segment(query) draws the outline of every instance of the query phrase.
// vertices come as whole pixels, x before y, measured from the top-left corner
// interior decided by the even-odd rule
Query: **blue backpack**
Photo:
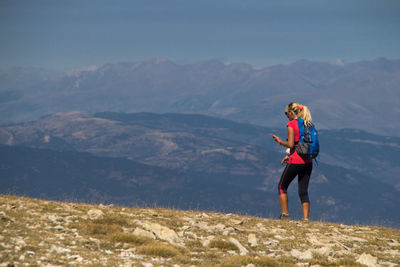
[[[295,148],[297,152],[297,154],[305,160],[315,159],[318,155],[319,153],[319,146],[318,133],[313,124],[312,124],[308,126],[304,125],[304,120],[298,117],[297,122],[298,120],[299,136],[299,142],[295,144]]]

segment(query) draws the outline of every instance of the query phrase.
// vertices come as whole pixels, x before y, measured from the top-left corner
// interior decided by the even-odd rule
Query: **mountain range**
[[[297,101],[310,107],[314,119],[321,129],[337,129],[352,128],[386,136],[400,136],[400,125],[397,121],[400,114],[398,106],[400,102],[400,60],[389,60],[382,58],[374,60],[343,64],[335,64],[302,60],[291,64],[257,68],[244,63],[225,63],[214,60],[192,64],[180,65],[166,59],[155,58],[147,61],[110,64],[64,74],[40,69],[24,68],[16,68],[8,70],[0,70],[0,124],[14,123],[37,119],[42,116],[59,112],[70,112],[76,110],[90,114],[109,111],[129,113],[138,112],[173,113],[199,113],[246,123],[272,127],[280,127],[284,118],[283,109],[289,102]]]
[[[286,130],[236,122],[229,120],[196,114],[115,113],[108,112],[91,115],[79,112],[52,114],[33,121],[0,127],[0,173],[1,179],[0,192],[62,200],[74,200],[131,205],[156,205],[188,209],[194,208],[242,213],[263,216],[275,216],[280,212],[277,197],[277,184],[283,169],[279,162],[284,153],[268,134],[274,133],[283,137]],[[395,212],[400,203],[399,197],[400,185],[396,174],[400,162],[396,156],[400,151],[400,138],[377,135],[354,129],[320,130],[321,158],[315,163],[310,186],[310,196],[312,203],[312,219],[351,223],[381,224],[399,227],[400,215]],[[293,218],[299,217],[299,204],[295,181],[289,191],[290,207]]]

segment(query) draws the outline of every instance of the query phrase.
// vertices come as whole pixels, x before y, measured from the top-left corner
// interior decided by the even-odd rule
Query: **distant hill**
[[[61,152],[49,150],[18,147],[0,146],[0,158],[1,162],[0,177],[0,192],[65,201],[72,201],[150,207],[154,205],[166,207],[186,209],[202,208],[208,210],[224,210],[256,214],[258,210],[266,210],[270,208],[262,191],[246,186],[238,186],[226,179],[188,172],[176,171],[143,164],[121,158],[112,158],[96,157],[87,153],[77,152]],[[243,200],[243,195],[252,194],[252,198]]]
[[[197,206],[203,209],[229,211],[270,217],[279,214],[279,205],[277,199],[277,184],[283,167],[279,164],[283,150],[273,142],[268,134],[272,132],[283,136],[283,129],[277,130],[199,115],[139,113],[130,114],[106,113],[91,115],[76,112],[49,116],[39,120],[0,128],[0,157],[2,164],[0,171],[2,179],[0,188],[2,193],[14,192],[34,197],[44,197],[52,199],[78,199],[86,201],[117,203],[128,205],[150,205],[154,203],[163,206],[172,206],[185,209]],[[352,223],[399,225],[400,215],[392,212],[400,205],[398,181],[391,175],[399,165],[396,156],[400,149],[400,140],[396,137],[384,137],[355,130],[320,131],[322,151],[319,164],[315,166],[310,186],[313,219]],[[289,190],[290,208],[294,217],[300,217],[296,181]]]
[[[12,123],[36,119],[44,115],[59,112],[68,112],[76,110],[87,113],[110,111],[119,112],[200,113],[243,122],[273,127],[281,126],[284,108],[290,101],[297,101],[309,106],[315,119],[321,129],[332,129],[355,128],[387,136],[400,136],[400,126],[397,122],[400,113],[397,107],[400,102],[400,60],[380,59],[337,65],[328,63],[303,60],[287,65],[279,65],[258,69],[243,63],[226,64],[213,60],[194,64],[180,65],[168,60],[158,59],[130,63],[108,64],[90,70],[78,71],[61,76],[48,72],[18,68],[7,71],[0,72],[0,124]]]
[[[287,266],[396,266],[400,259],[400,230],[373,226],[335,224],[320,222],[282,221],[263,218],[194,210],[163,209],[156,207],[151,209],[131,208],[108,205],[90,205],[83,203],[55,202],[0,194],[0,226],[2,230],[0,234],[0,261],[3,266],[62,266],[66,265],[117,266]]]

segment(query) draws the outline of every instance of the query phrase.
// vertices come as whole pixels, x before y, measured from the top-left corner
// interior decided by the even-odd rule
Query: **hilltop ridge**
[[[400,261],[400,231],[395,229],[370,226],[352,226],[319,222],[283,221],[254,217],[210,212],[152,208],[132,208],[50,201],[7,195],[0,195],[0,266],[64,266],[68,264],[83,266],[313,266],[397,266]]]

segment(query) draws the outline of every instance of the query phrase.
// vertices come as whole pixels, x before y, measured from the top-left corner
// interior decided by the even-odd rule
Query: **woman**
[[[303,218],[304,221],[308,221],[309,217],[310,204],[308,194],[308,186],[312,170],[312,160],[305,160],[298,155],[295,148],[295,144],[299,141],[299,132],[298,117],[303,120],[305,125],[311,125],[311,115],[309,110],[306,106],[293,102],[285,107],[285,113],[289,120],[287,127],[287,132],[288,136],[287,141],[283,141],[275,135],[272,135],[273,139],[279,144],[290,149],[290,153],[282,159],[281,163],[287,163],[282,175],[278,186],[281,211],[280,219],[290,219],[288,207],[288,201],[287,190],[290,184],[297,175],[298,177],[298,192],[302,204]]]

